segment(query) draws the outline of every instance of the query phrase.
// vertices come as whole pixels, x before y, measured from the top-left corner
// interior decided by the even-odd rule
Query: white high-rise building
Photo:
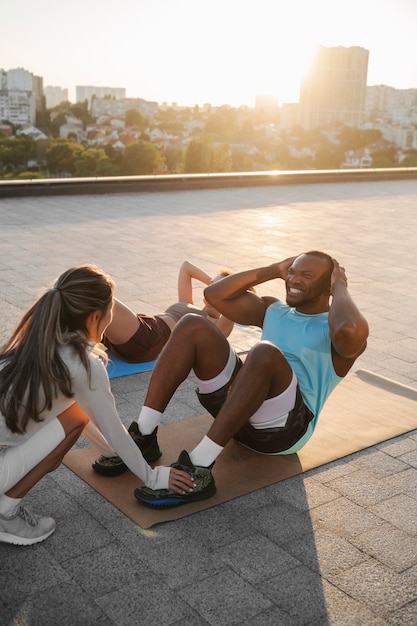
[[[120,88],[101,86],[76,86],[76,103],[88,101],[88,106],[92,105],[91,104],[92,97],[101,98],[109,97],[117,100],[122,99],[126,97],[126,88]]]
[[[47,108],[53,108],[57,106],[63,102],[67,102],[69,98],[68,93],[68,89],[64,89],[58,86],[46,86],[44,89],[44,93],[46,101]]]
[[[329,48],[319,46],[311,69],[302,82],[299,107],[300,117],[300,124],[306,129],[322,127],[337,123],[358,126],[364,121],[369,50],[357,46],[346,48],[341,46]]]
[[[17,68],[6,71],[0,70],[0,121],[8,121],[16,125],[34,125],[36,117],[36,110],[42,108],[43,94],[43,78],[34,75],[28,71],[22,68]]]

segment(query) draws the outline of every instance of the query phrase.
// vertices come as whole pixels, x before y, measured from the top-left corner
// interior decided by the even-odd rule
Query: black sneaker
[[[129,427],[128,431],[133,440],[141,451],[146,461],[149,463],[155,462],[161,457],[162,453],[158,445],[157,436],[158,427],[156,427],[152,433],[148,435],[142,435],[139,430],[137,422],[132,422]]]
[[[157,441],[157,426],[150,435],[142,435],[139,430],[137,422],[132,422],[129,427],[128,431],[133,440],[140,450],[143,456],[149,464],[159,459],[162,454]],[[107,476],[117,476],[126,472],[128,468],[119,456],[107,457],[101,455],[92,465],[93,469],[100,474]]]
[[[197,467],[193,465],[187,452],[183,450],[180,455],[178,461],[170,466],[188,472],[192,477],[196,486],[193,491],[184,494],[180,494],[169,489],[165,489],[153,490],[147,487],[136,488],[134,492],[135,497],[142,503],[150,507],[165,508],[175,507],[175,506],[209,498],[215,494],[216,490],[215,482],[211,470],[212,467]]]

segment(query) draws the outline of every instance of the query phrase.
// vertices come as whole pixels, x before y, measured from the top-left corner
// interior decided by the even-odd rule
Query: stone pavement
[[[0,544],[0,624],[9,626],[140,625],[154,626],[290,625],[416,625],[417,617],[417,435],[417,430],[317,469],[195,515],[143,531],[63,466],[40,482],[26,499],[38,512],[56,517],[58,530],[46,542],[26,548]],[[312,248],[324,249],[334,255],[346,268],[351,293],[370,321],[371,335],[368,348],[354,369],[367,369],[417,389],[417,251],[417,181],[412,180],[133,194],[0,199],[0,339],[4,340],[23,311],[59,273],[70,266],[88,262],[100,264],[117,281],[117,295],[138,311],[156,313],[176,300],[176,275],[181,261],[188,258],[214,275],[221,266],[236,270],[266,264]],[[112,385],[123,422],[128,425],[142,403],[150,375],[146,373],[115,380]],[[166,422],[184,419],[201,413],[191,375],[168,406]],[[237,327],[231,338],[238,349],[246,349],[258,335]],[[282,283],[267,283],[261,292],[283,296]]]

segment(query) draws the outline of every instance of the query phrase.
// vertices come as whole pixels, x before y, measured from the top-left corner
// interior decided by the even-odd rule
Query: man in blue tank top
[[[156,446],[157,429],[165,409],[177,388],[193,369],[197,379],[199,400],[215,419],[207,434],[191,453],[182,452],[176,465],[189,470],[196,485],[192,492],[183,494],[139,488],[134,492],[137,499],[150,506],[173,506],[212,496],[215,490],[211,467],[225,445],[233,437],[243,445],[263,454],[290,454],[298,451],[312,435],[322,408],[329,394],[348,372],[359,355],[365,350],[369,326],[349,294],[345,271],[334,258],[320,251],[311,251],[267,266],[236,273],[210,285],[205,290],[205,299],[227,318],[239,324],[259,326],[262,330],[262,340],[251,348],[243,364],[224,336],[206,319],[188,314],[177,324],[154,369],[143,408],[138,419],[139,432],[145,437],[152,437]],[[271,296],[259,296],[252,288],[274,279],[284,279],[286,288],[286,304]]]

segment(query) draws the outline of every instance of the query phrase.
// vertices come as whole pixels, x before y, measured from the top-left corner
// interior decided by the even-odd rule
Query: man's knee
[[[181,335],[185,334],[194,335],[194,333],[199,332],[199,333],[204,332],[209,334],[217,332],[215,326],[204,317],[200,315],[193,313],[188,313],[181,318],[172,331],[172,335]]]
[[[275,345],[268,341],[261,341],[252,347],[248,354],[246,362],[250,361],[252,365],[256,365],[275,369],[282,367],[287,368],[289,365],[282,351]]]

